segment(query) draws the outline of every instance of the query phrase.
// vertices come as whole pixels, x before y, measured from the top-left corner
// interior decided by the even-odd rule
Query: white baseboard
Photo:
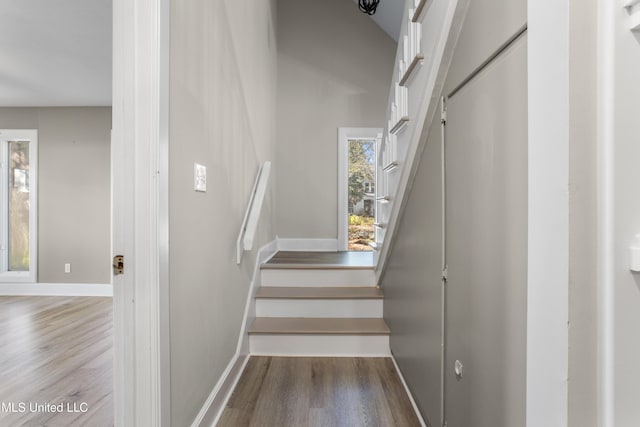
[[[423,418],[421,413],[418,408],[416,403],[398,365],[393,353],[391,353],[391,358],[394,365],[397,373],[402,383],[409,398],[415,413],[417,417],[420,422],[422,427],[427,427],[426,423]]]
[[[113,288],[111,284],[77,284],[55,283],[0,283],[0,295],[5,296],[88,296],[109,297],[113,297]]]
[[[285,238],[277,238],[277,242],[278,250],[283,251],[300,251],[323,252],[333,252],[338,251],[338,239],[307,239]]]
[[[240,331],[236,352],[194,420],[191,427],[211,427],[216,425],[249,359],[249,343],[247,331],[248,327],[255,317],[255,296],[261,280],[260,265],[273,256],[277,251],[277,241],[273,240],[260,249],[257,256],[252,279],[246,302],[243,322]]]
[[[208,426],[212,427],[216,425],[223,411],[225,406],[235,387],[249,359],[249,355],[239,355],[236,353],[229,363],[198,414],[191,425],[191,427],[201,427]]]

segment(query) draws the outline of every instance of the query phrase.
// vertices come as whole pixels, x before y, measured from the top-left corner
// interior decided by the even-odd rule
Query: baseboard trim
[[[260,265],[273,256],[278,250],[277,239],[260,248],[255,264],[252,281],[248,292],[243,321],[240,331],[236,351],[219,380],[213,389],[194,420],[190,427],[212,427],[216,425],[237,383],[249,360],[249,343],[247,329],[255,317],[255,296],[261,280]]]
[[[423,418],[421,413],[419,410],[411,392],[406,382],[394,356],[392,351],[391,354],[391,359],[395,367],[397,373],[402,383],[409,398],[415,413],[417,417],[420,422],[422,427],[427,427],[427,425]]]
[[[338,239],[307,239],[285,238],[277,238],[277,245],[279,251],[299,251],[322,252],[333,252],[338,251]]]
[[[221,377],[208,397],[200,411],[192,423],[191,427],[215,426],[217,423],[231,394],[237,383],[249,359],[249,355],[241,355],[235,354],[227,366]]]
[[[109,297],[113,297],[113,288],[111,284],[78,284],[56,283],[0,283],[0,296],[86,296]]]

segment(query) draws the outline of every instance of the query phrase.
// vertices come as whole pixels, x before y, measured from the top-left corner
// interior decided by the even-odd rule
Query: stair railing
[[[237,242],[237,264],[240,264],[244,251],[252,250],[262,207],[266,193],[271,167],[271,161],[265,161],[259,170],[255,180],[254,184],[238,237]]]

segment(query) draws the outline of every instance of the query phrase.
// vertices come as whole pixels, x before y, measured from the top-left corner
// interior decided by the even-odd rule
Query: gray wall
[[[640,199],[638,195],[638,184],[640,180],[640,169],[637,164],[640,157],[640,128],[637,115],[640,110],[640,86],[637,82],[640,74],[640,34],[630,32],[627,28],[628,13],[621,7],[614,8],[616,14],[615,19],[614,49],[615,73],[613,77],[615,84],[613,122],[615,138],[614,156],[615,160],[614,173],[615,198],[614,205],[614,237],[615,253],[614,257],[615,281],[615,337],[615,425],[619,427],[637,426],[640,419],[640,371],[638,363],[640,359],[640,341],[637,334],[640,329],[640,274],[629,272],[627,249],[633,241],[635,235],[640,232]]]
[[[577,2],[571,13],[570,94],[570,194],[569,369],[568,422],[570,426],[591,426],[597,424],[597,343],[596,324],[597,230],[596,140],[597,130],[596,55],[597,3],[591,0],[587,2]],[[440,169],[431,156],[438,156],[439,132],[432,126],[415,181],[382,284],[386,295],[385,316],[392,329],[392,349],[422,411],[433,425],[437,424],[440,411],[435,401],[440,399],[439,390],[424,381],[438,381],[440,358],[436,357],[440,340],[440,321],[439,262],[441,255],[438,249],[441,230],[438,212],[440,192],[438,188]],[[451,90],[490,53],[526,22],[526,3],[489,0],[474,0],[471,4],[445,85],[446,91]],[[631,236],[640,230],[637,218],[639,209],[636,205],[631,216],[626,214],[634,200],[630,186],[625,200],[617,205],[619,224],[626,223],[624,232],[619,232],[619,279],[627,282],[621,289],[625,294],[616,308],[624,316],[626,325],[630,317],[634,319],[629,325],[618,329],[630,337],[638,327],[637,307],[640,302],[639,287],[628,272],[625,251]],[[640,94],[626,86],[617,93],[620,104],[630,108],[628,118],[618,115],[618,129],[623,128],[624,141],[620,141],[620,150],[624,151],[616,166],[627,183],[636,182],[637,169],[631,160],[639,155],[630,140],[639,134],[634,128],[631,111],[637,111]],[[638,41],[621,23],[618,34],[619,55],[617,79],[631,81],[640,69],[636,54],[640,48]],[[629,378],[618,375],[618,385],[618,412],[626,414],[624,427],[638,418],[638,377]],[[619,340],[615,354],[630,367],[640,354],[640,348],[631,340]],[[471,316],[479,310],[480,299],[473,297],[466,308]],[[502,360],[503,355],[496,349],[495,360]],[[523,335],[514,338],[521,346]],[[619,18],[622,23],[624,13],[622,9]],[[490,339],[484,333],[482,339]]]
[[[597,286],[597,158],[597,50],[593,48],[597,43],[597,2],[593,0],[571,0],[570,35],[570,143],[569,186],[570,190],[569,287],[569,303],[568,426],[573,427],[597,426]]]
[[[392,331],[391,348],[423,415],[432,426],[439,426],[441,414],[440,402],[442,289],[440,280],[442,256],[441,189],[441,134],[439,120],[434,120],[428,135],[418,171],[401,221],[384,276],[381,283],[385,293],[385,317]],[[450,426],[483,425],[520,425],[507,423],[490,424],[501,419],[524,420],[524,370],[517,375],[518,368],[524,368],[524,310],[486,312],[492,304],[503,300],[501,293],[506,283],[487,280],[483,291],[487,298],[468,287],[458,294],[456,305],[458,317],[449,318],[448,337],[467,337],[467,349],[447,358],[446,373],[451,376],[454,357],[462,358],[467,367],[466,383],[474,390],[481,389],[486,391],[474,394],[473,406],[469,400],[469,390],[450,396]],[[479,0],[471,2],[445,84],[445,93],[455,87],[474,69],[526,22],[526,1]],[[496,328],[497,336],[489,330],[480,330],[492,322],[490,317],[500,313],[512,321],[508,331]],[[520,288],[511,292],[512,302],[522,308],[525,293],[522,259],[512,259],[520,268]],[[507,372],[485,363],[492,355],[505,363],[512,377],[506,382],[496,379]],[[468,259],[464,245],[451,255],[455,268],[464,269]],[[489,111],[507,101],[502,98],[498,104],[490,104],[492,97],[474,100],[483,106],[474,114]],[[496,347],[484,346],[471,336],[474,328]],[[517,338],[508,361],[503,359],[504,348],[513,337]],[[447,139],[451,136],[449,126],[456,126],[462,131],[468,124],[465,119],[464,124],[448,124]],[[485,382],[489,371],[497,375],[495,381]],[[481,234],[470,233],[469,238],[480,241]],[[460,421],[470,416],[475,417],[471,424]],[[451,279],[456,282],[459,272],[451,271]],[[485,138],[492,133],[483,132],[477,138]],[[522,247],[526,254],[526,237]],[[504,399],[505,393],[510,394],[510,399]],[[468,323],[473,316],[475,324]],[[523,129],[526,139],[526,122]]]
[[[342,127],[383,127],[396,49],[396,43],[351,1],[339,0],[327,0],[319,4],[310,0],[278,0],[278,123],[276,168],[278,213],[277,232],[279,237],[292,238],[337,238],[337,128]]]
[[[171,425],[189,426],[218,381],[235,352],[257,251],[247,253],[238,267],[235,262],[236,239],[259,165],[266,160],[271,160],[275,133],[276,42],[274,30],[274,6],[270,0],[181,1],[171,0],[170,76],[169,253],[171,361]],[[256,249],[275,238],[272,186],[264,206],[256,243]],[[207,193],[197,193],[193,188],[194,161],[207,167]]]
[[[110,283],[110,149],[111,107],[49,107],[45,108],[0,108],[0,128],[11,129],[38,129],[39,159],[38,259],[38,281],[44,283]],[[71,263],[71,273],[64,273],[64,263]]]

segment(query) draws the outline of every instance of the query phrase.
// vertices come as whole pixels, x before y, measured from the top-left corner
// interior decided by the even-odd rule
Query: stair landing
[[[266,263],[263,266],[264,269],[291,268],[313,268],[317,269],[334,268],[362,268],[364,269],[373,268],[373,252],[307,252],[279,251]]]
[[[369,252],[301,252],[281,251],[276,253],[273,257],[261,266],[262,286],[266,287],[273,286],[279,287],[298,286],[332,287],[353,286],[375,286],[375,275],[373,261],[373,254]]]

